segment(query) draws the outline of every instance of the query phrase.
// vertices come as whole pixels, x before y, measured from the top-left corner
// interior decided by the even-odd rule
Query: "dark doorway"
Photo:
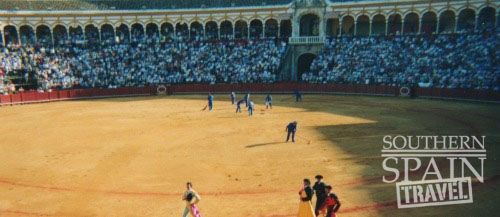
[[[313,14],[306,14],[308,15],[304,15],[300,20],[300,36],[318,36],[319,34],[319,17]]]
[[[305,53],[307,54],[301,54],[303,55],[299,56],[297,64],[298,69],[297,72],[297,80],[302,80],[302,75],[307,72],[311,72],[310,69],[310,67],[313,61],[316,57],[316,55],[309,53]]]

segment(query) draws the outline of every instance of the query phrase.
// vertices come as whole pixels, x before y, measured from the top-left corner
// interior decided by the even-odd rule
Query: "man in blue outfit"
[[[240,112],[241,114],[241,108],[240,104],[242,104],[245,100],[246,99],[242,99],[237,102],[237,106],[236,113]]]
[[[286,142],[288,142],[291,134],[292,136],[292,142],[295,142],[294,138],[296,130],[297,130],[297,121],[292,121],[294,122],[289,123],[286,128],[287,133],[288,131]]]
[[[302,101],[302,93],[298,90],[295,91],[296,98],[296,102],[298,102]]]
[[[210,93],[209,92],[208,99],[208,105],[209,111],[211,111],[213,107],[213,95]]]
[[[248,104],[248,110],[249,116],[253,116],[254,104],[251,100]]]
[[[271,94],[268,94],[266,97],[265,102],[266,100],[266,111],[268,108],[268,106],[271,110],[272,108],[272,98]]]
[[[245,96],[245,101],[246,107],[248,107],[249,97],[250,97],[250,93],[247,93]]]

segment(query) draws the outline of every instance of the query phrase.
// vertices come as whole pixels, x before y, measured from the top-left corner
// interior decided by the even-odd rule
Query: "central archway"
[[[318,36],[319,34],[319,25],[320,21],[318,16],[314,14],[307,14],[303,16],[302,16],[300,20],[300,36]]]
[[[297,80],[302,80],[302,75],[306,72],[310,72],[310,68],[313,61],[316,57],[317,56],[311,53],[306,53],[301,55],[300,55],[297,62]]]

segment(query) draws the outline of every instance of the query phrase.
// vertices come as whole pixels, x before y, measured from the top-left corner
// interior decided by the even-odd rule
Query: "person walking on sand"
[[[310,180],[308,179],[304,179],[303,182],[303,186],[299,192],[299,197],[300,201],[299,205],[299,209],[297,217],[316,217],[311,201],[313,196],[313,190],[310,185]]]
[[[184,193],[182,199],[186,201],[186,206],[183,213],[182,217],[189,217],[187,216],[196,217],[202,217],[196,205],[201,199],[197,192],[196,191],[192,189],[192,183],[187,181],[186,185],[187,189]]]

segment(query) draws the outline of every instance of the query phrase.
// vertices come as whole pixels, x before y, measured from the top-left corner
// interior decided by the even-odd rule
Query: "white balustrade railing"
[[[305,36],[301,37],[290,37],[289,40],[289,44],[323,44],[325,41],[325,37],[319,36]]]

